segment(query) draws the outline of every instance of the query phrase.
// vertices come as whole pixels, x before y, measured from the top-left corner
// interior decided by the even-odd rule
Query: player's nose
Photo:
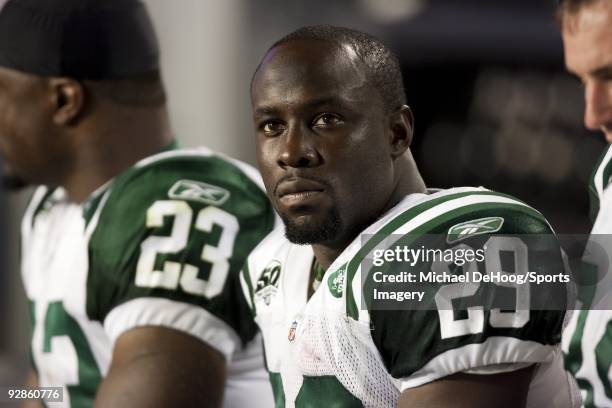
[[[314,137],[297,123],[291,123],[282,138],[282,145],[278,159],[278,164],[282,167],[310,167],[316,165],[318,156],[314,143]]]

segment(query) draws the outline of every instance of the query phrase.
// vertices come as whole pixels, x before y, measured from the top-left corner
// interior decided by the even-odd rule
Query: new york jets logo
[[[451,244],[473,236],[489,233],[493,233],[499,231],[504,223],[504,219],[500,217],[488,217],[473,220],[457,224],[453,226],[448,230],[447,243]]]
[[[169,190],[168,195],[170,198],[183,200],[196,201],[216,206],[223,204],[230,196],[230,192],[223,188],[203,182],[188,180],[179,180]]]
[[[335,271],[336,272],[331,273],[327,281],[330,292],[334,297],[338,298],[342,297],[344,289],[344,279],[346,268],[346,264]]]
[[[278,282],[281,271],[281,266],[280,261],[272,260],[264,270],[257,282],[254,295],[256,301],[263,301],[266,305],[270,305],[271,299],[277,294]]]

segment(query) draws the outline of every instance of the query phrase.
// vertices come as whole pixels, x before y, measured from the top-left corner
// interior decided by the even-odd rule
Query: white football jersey
[[[591,198],[591,216],[595,220],[590,239],[587,245],[583,259],[585,265],[593,265],[593,269],[598,275],[598,284],[593,293],[587,293],[589,288],[578,296],[584,309],[574,313],[567,328],[563,334],[563,348],[566,355],[565,361],[566,367],[575,377],[580,388],[584,408],[612,407],[612,295],[610,291],[612,287],[612,188],[610,184],[612,176],[612,147],[609,146],[604,153],[595,167],[589,187]]]
[[[204,149],[168,151],[145,159],[115,178],[80,205],[70,202],[62,189],[38,188],[31,201],[22,223],[22,276],[31,311],[32,325],[31,353],[40,386],[64,386],[64,403],[51,406],[92,407],[98,386],[109,370],[114,342],[125,332],[138,326],[164,326],[190,334],[213,347],[224,355],[228,364],[225,407],[269,407],[272,403],[272,395],[262,356],[261,341],[247,305],[242,299],[238,274],[247,255],[273,227],[276,217],[258,181],[256,172],[244,164],[229,160]]]
[[[455,226],[477,221],[483,226],[489,221],[498,223],[497,233],[551,234],[550,226],[539,212],[511,197],[480,188],[458,188],[430,194],[410,194],[349,245],[327,270],[319,286],[311,297],[307,298],[314,255],[310,246],[292,244],[284,236],[284,228],[275,229],[251,254],[241,276],[264,341],[266,363],[270,374],[277,407],[395,407],[402,392],[456,373],[490,374],[511,371],[535,364],[535,373],[528,396],[528,408],[565,408],[574,406],[570,378],[564,370],[559,342],[565,313],[561,311],[532,311],[520,325],[500,320],[492,327],[493,317],[486,311],[470,313],[464,318],[454,318],[452,310],[372,310],[362,307],[362,261],[377,240],[393,234],[407,237],[425,234],[447,234]],[[563,263],[560,248],[556,252],[556,267]],[[488,234],[477,233],[473,229],[475,239],[488,239]],[[530,266],[547,268],[534,257]],[[507,246],[504,250],[512,252],[515,247]]]

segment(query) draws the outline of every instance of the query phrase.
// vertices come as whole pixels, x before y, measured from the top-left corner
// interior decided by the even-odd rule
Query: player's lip
[[[276,196],[280,202],[286,205],[302,204],[308,201],[316,198],[322,194],[325,190],[324,186],[321,184],[311,180],[297,178],[283,181],[279,184],[276,191]]]

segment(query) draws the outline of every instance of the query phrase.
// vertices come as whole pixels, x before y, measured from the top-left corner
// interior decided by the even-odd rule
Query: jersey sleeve
[[[88,227],[92,234],[89,245],[90,276],[87,285],[87,312],[90,318],[101,321],[113,342],[124,332],[138,326],[165,326],[189,333],[216,348],[229,359],[234,351],[252,339],[257,331],[246,302],[241,293],[239,271],[248,254],[274,226],[274,214],[263,191],[243,170],[219,157],[171,157],[132,170],[115,182],[104,196]]]
[[[435,272],[458,276],[477,271],[484,273],[497,271],[507,274],[523,274],[531,270],[536,275],[566,275],[562,251],[550,227],[541,214],[525,205],[500,205],[480,204],[443,213],[420,226],[419,233],[400,236],[395,243],[418,249],[440,249],[447,255],[449,248],[456,254],[467,254],[471,249],[469,261],[433,261],[429,257],[414,263],[403,263],[400,270],[416,274],[416,281],[403,286],[408,291],[424,291],[423,300],[401,308],[374,307],[372,303],[368,304],[372,338],[390,374],[399,381],[401,391],[428,383],[455,373],[492,374],[515,370],[532,364],[552,361],[559,352],[557,345],[560,341],[567,299],[566,278],[558,278],[560,284],[551,286],[527,283],[520,285],[487,283],[483,282],[457,283],[427,279],[421,273]],[[397,284],[375,283],[370,272],[364,284],[364,293],[371,293],[371,288],[399,290]],[[541,310],[536,306],[554,302],[560,306]],[[383,269],[383,275],[395,275],[399,270]],[[502,306],[497,303],[501,298],[505,302]]]

